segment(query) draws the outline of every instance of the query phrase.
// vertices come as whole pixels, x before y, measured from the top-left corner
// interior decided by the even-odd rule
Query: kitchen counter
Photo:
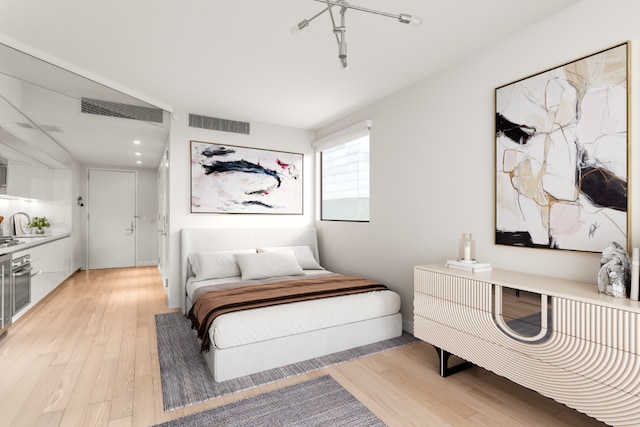
[[[0,248],[0,255],[10,254],[45,244],[71,236],[71,233],[63,233],[59,234],[53,234],[37,235],[17,236],[13,238],[21,243],[18,244]]]

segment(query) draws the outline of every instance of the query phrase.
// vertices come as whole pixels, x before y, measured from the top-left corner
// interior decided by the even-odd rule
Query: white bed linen
[[[365,293],[291,303],[224,314],[216,318],[210,327],[209,334],[213,346],[218,349],[229,348],[341,325],[390,315],[398,312],[400,308],[400,296],[392,291],[375,291]],[[239,281],[241,277],[233,278],[209,280],[196,282],[190,281],[187,286],[189,300],[195,289],[201,286]],[[317,274],[325,270],[305,270],[306,274]]]
[[[190,309],[193,302],[193,295],[196,289],[204,286],[208,286],[221,285],[226,283],[230,283],[242,281],[242,277],[240,276],[214,279],[198,280],[193,276],[190,276],[187,281],[186,286],[186,292],[190,303],[187,309]],[[303,270],[305,275],[331,274],[331,272],[323,269],[324,270]]]

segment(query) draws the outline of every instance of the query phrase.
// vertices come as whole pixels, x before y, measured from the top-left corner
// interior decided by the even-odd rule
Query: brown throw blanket
[[[205,293],[196,300],[188,315],[194,328],[198,330],[198,337],[202,340],[201,351],[206,352],[209,348],[209,336],[208,331],[213,320],[219,315],[236,311],[301,301],[381,290],[387,290],[387,286],[359,277],[351,276],[330,275],[326,276],[318,276],[287,280],[274,283],[234,288]]]

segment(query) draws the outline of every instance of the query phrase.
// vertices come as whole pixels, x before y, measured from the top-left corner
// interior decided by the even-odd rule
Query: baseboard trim
[[[143,262],[138,261],[137,263],[136,261],[136,266],[140,267],[149,266],[156,266],[158,265],[158,261],[141,261]]]

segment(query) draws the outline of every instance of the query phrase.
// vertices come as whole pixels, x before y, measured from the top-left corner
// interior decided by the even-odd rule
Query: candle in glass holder
[[[470,261],[476,259],[475,250],[475,242],[472,238],[472,233],[463,233],[462,237],[459,241],[459,249],[458,258],[459,260]]]

